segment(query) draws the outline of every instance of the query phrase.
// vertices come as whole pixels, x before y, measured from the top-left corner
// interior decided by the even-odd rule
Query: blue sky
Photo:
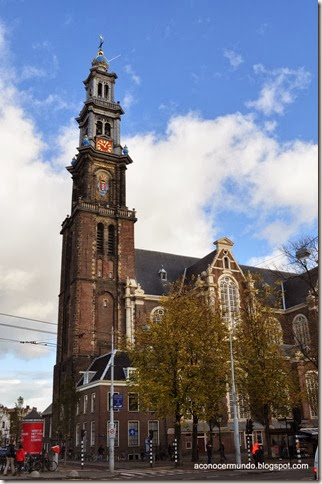
[[[55,322],[57,318],[61,242],[59,232],[61,223],[70,209],[71,181],[65,168],[77,151],[78,133],[75,118],[82,107],[85,92],[82,81],[86,78],[99,43],[99,33],[106,39],[103,48],[108,59],[118,56],[109,66],[118,76],[115,95],[126,111],[121,124],[122,143],[127,144],[134,162],[127,174],[128,206],[137,208],[136,247],[201,257],[213,249],[213,241],[226,235],[234,241],[234,254],[240,263],[263,265],[266,259],[282,265],[279,246],[304,234],[315,236],[317,229],[317,2],[310,0],[273,0],[269,2],[254,0],[154,0],[122,0],[91,5],[82,0],[46,2],[41,1],[0,0],[0,139],[2,150],[0,193],[1,220],[5,235],[0,242],[0,312]],[[11,406],[20,394],[31,404],[42,410],[50,403],[52,366],[54,362],[54,351],[43,346],[0,341],[0,359],[8,369],[10,382],[0,394],[0,402]],[[5,338],[44,341],[44,334],[5,328],[1,333]],[[48,326],[25,321],[26,327],[43,328]],[[36,395],[29,383],[30,378],[38,385]],[[17,322],[3,316],[0,322]]]

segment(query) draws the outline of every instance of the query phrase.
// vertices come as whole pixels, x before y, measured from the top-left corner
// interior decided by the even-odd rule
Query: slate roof
[[[155,295],[159,295],[166,294],[170,283],[182,278],[185,271],[188,279],[194,275],[197,276],[207,269],[208,265],[212,262],[217,250],[211,252],[201,259],[193,257],[179,255],[139,249],[135,249],[135,261],[136,277],[146,294]],[[248,271],[252,274],[259,274],[263,281],[273,287],[276,282],[283,282],[284,286],[286,309],[304,302],[310,288],[306,281],[304,276],[289,272],[278,271],[245,265],[240,265],[241,269],[246,276]],[[167,282],[162,281],[159,274],[159,270],[163,267],[167,272]],[[318,275],[318,268],[314,268],[310,273],[315,285]]]
[[[109,366],[110,363],[111,353],[108,353],[101,356],[97,357],[87,369],[86,371],[95,372],[94,376],[89,380],[92,382],[100,380],[110,380],[111,376],[111,370]],[[124,368],[131,367],[129,358],[127,354],[123,352],[117,352],[114,358],[114,380],[119,381],[127,380],[124,372]],[[79,386],[83,385],[84,377],[82,377],[76,386]],[[108,370],[106,371],[107,366]]]
[[[161,295],[167,292],[168,286],[168,282],[174,282],[183,276],[184,270],[198,261],[198,258],[159,252],[140,249],[135,249],[135,258],[136,280],[140,283],[146,294]],[[159,271],[163,267],[167,273],[167,282],[162,281],[159,275]]]

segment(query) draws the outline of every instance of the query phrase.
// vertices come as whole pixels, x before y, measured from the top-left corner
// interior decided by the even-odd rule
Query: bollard
[[[300,443],[299,436],[297,435],[295,435],[296,448],[297,452],[297,459],[299,464],[301,464],[301,458]]]
[[[175,463],[175,467],[177,467],[178,463],[178,449],[177,440],[175,437],[174,442],[174,453]]]
[[[250,440],[250,436],[251,435],[247,434],[247,446],[248,458],[248,462],[251,463],[251,455]]]
[[[149,442],[149,449],[150,463],[150,467],[154,466],[153,465],[153,443],[151,439]]]
[[[84,443],[82,438],[81,443],[81,470],[83,470],[84,466]]]

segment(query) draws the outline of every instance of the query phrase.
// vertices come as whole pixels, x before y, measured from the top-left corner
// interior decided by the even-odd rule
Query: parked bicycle
[[[36,456],[29,455],[26,461],[25,462],[24,469],[26,470],[27,467],[27,472],[31,472],[35,470],[39,472],[44,471],[52,471],[50,472],[56,471],[58,466],[57,462],[50,458],[46,455],[34,455]]]

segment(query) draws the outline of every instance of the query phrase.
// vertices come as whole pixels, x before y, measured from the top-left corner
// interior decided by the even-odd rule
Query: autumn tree
[[[200,418],[206,416],[205,406],[216,406],[215,400],[220,399],[225,395],[226,388],[227,360],[228,349],[226,327],[223,321],[208,303],[206,291],[192,283],[188,286],[182,287],[178,284],[173,284],[167,297],[162,297],[163,317],[157,321],[150,321],[146,324],[138,327],[136,331],[135,341],[133,345],[128,344],[127,349],[133,365],[137,370],[134,375],[132,384],[136,385],[140,400],[140,405],[143,410],[154,409],[157,415],[161,417],[173,417],[175,431],[178,447],[178,457],[181,461],[181,425],[184,419],[190,419],[192,415],[195,426]]]
[[[251,415],[264,426],[269,455],[271,455],[270,434],[270,425],[273,415],[288,416],[292,408],[300,402],[300,395],[290,363],[283,353],[282,348],[282,336],[280,324],[275,318],[273,305],[278,296],[273,289],[257,280],[256,289],[254,282],[249,274],[248,281],[248,289],[244,291],[241,300],[241,313],[235,329],[236,365],[236,375],[238,392],[247,400]]]
[[[11,415],[10,420],[10,430],[11,438],[13,438],[17,441],[20,440],[21,434],[21,425],[23,417],[24,411],[24,400],[22,396],[18,396],[17,401],[16,400],[14,410]]]
[[[54,427],[56,432],[57,438],[65,442],[65,466],[66,464],[66,459],[70,440],[73,434],[75,410],[76,410],[76,405],[78,401],[78,396],[74,381],[70,376],[61,383],[59,397],[54,402],[53,407],[55,418]]]

